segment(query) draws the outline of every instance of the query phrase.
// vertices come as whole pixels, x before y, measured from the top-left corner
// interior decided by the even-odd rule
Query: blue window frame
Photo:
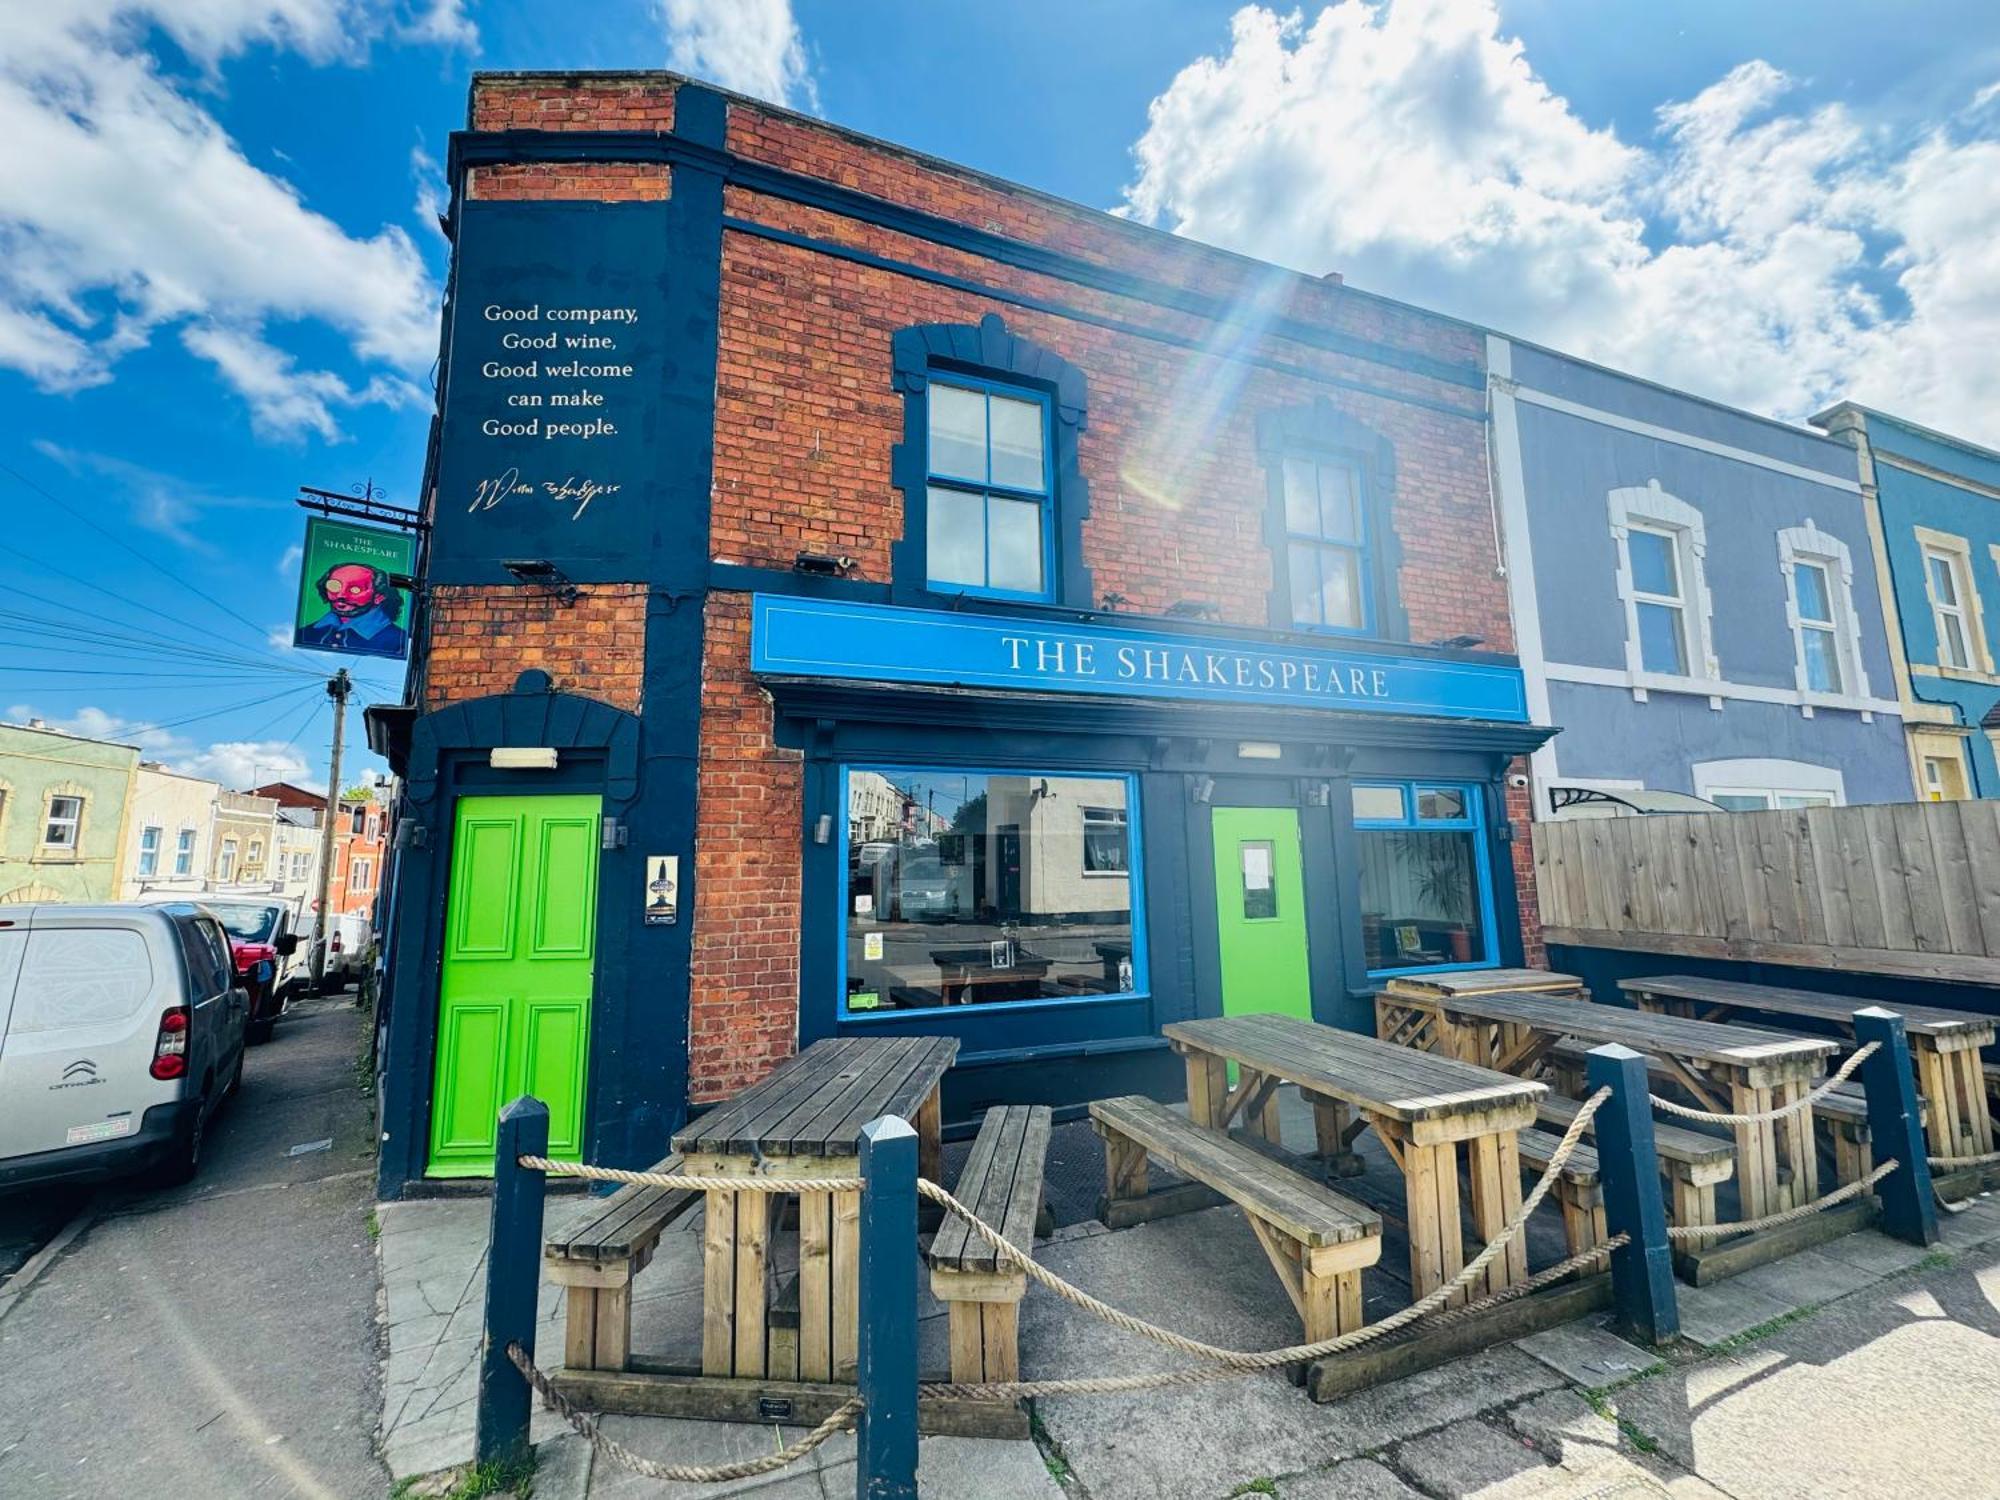
[[[1371,976],[1496,966],[1498,960],[1489,851],[1484,827],[1482,788],[1474,783],[1355,781],[1352,791],[1353,818],[1360,868],[1358,885],[1366,969]]]
[[[1148,992],[1137,777],[1131,774],[850,763],[841,768],[838,1018],[842,1023],[909,1017],[909,1011],[953,1007],[962,1016],[1145,998]]]
[[[1357,465],[1329,456],[1296,451],[1283,456],[1281,466],[1288,589],[1294,627],[1343,634],[1372,634],[1374,626],[1366,501],[1363,476]]]
[[[926,441],[926,576],[928,589],[987,597],[1045,600],[1052,597],[1053,467],[1051,457],[1052,410],[1047,396],[1032,389],[934,369],[929,380]]]

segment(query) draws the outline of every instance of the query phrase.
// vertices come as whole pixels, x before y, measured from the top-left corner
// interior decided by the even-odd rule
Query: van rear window
[[[16,1035],[114,1023],[128,1019],[140,1010],[153,988],[153,971],[146,942],[139,932],[126,928],[63,928],[30,931],[9,1030]]]

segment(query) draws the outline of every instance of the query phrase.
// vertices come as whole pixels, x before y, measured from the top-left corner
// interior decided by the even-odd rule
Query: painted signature
[[[602,484],[592,480],[571,475],[561,480],[544,480],[537,483],[522,481],[518,468],[511,468],[500,475],[475,481],[474,497],[467,511],[474,513],[494,508],[506,499],[535,495],[538,488],[553,500],[575,504],[570,519],[579,520],[594,500],[619,493],[623,486],[616,483]]]

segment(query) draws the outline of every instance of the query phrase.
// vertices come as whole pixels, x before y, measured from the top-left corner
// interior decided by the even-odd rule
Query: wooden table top
[[[1583,992],[1583,980],[1576,976],[1545,970],[1511,968],[1473,969],[1436,974],[1411,974],[1394,976],[1388,980],[1384,993],[1391,995],[1445,996],[1496,991],[1526,992],[1530,991]]]
[[[1666,975],[1619,981],[1623,991],[1822,1020],[1848,1026],[1855,1010],[1879,1004],[1903,1017],[1909,1034],[1947,1036],[1994,1031],[2000,1027],[2000,1017],[1926,1006],[1871,1001],[1856,997],[1685,975]]]
[[[1255,1071],[1282,1078],[1311,1093],[1335,1098],[1388,1118],[1411,1122],[1487,1112],[1499,1106],[1533,1103],[1547,1086],[1478,1066],[1293,1017],[1278,1015],[1244,1015],[1171,1023],[1162,1029],[1169,1040],[1183,1047],[1231,1059]]]
[[[1498,993],[1455,997],[1442,1001],[1439,1008],[1447,1016],[1521,1025],[1540,1033],[1583,1038],[1588,1041],[1622,1043],[1638,1051],[1700,1062],[1745,1065],[1795,1060],[1810,1061],[1840,1049],[1832,1040],[1651,1013],[1536,994]]]
[[[815,1042],[755,1084],[690,1123],[673,1138],[674,1149],[685,1155],[858,1156],[861,1127],[877,1117],[893,1114],[914,1122],[917,1112],[955,1060],[959,1044],[955,1037],[836,1037]]]

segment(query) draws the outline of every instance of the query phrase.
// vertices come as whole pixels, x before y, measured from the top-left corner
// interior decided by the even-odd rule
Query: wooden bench
[[[702,1194],[634,1184],[624,1187],[603,1201],[597,1211],[545,1245],[545,1270],[549,1281],[566,1289],[565,1365],[569,1370],[626,1370],[630,1353],[631,1281],[650,1262],[664,1229],[701,1199]],[[682,1158],[673,1154],[648,1170],[672,1174],[682,1169]]]
[[[1092,1101],[1089,1111],[1106,1150],[1107,1196],[1115,1202],[1147,1194],[1149,1157],[1218,1192],[1241,1207],[1301,1319],[1308,1342],[1360,1328],[1363,1318],[1362,1271],[1380,1260],[1382,1225],[1377,1212],[1342,1196],[1252,1146],[1229,1138],[1141,1095]]]
[[[1598,1156],[1593,1147],[1579,1141],[1551,1190],[1561,1209],[1569,1253],[1578,1254],[1602,1244],[1608,1238]],[[1518,1154],[1524,1177],[1537,1177],[1546,1171],[1560,1143],[1560,1136],[1537,1129],[1523,1129],[1518,1135]]]
[[[1670,1190],[1668,1212],[1676,1225],[1704,1225],[1716,1223],[1716,1186],[1734,1175],[1737,1151],[1731,1139],[1655,1121],[1655,1151]],[[1550,1093],[1538,1103],[1538,1116],[1542,1123],[1565,1132],[1581,1105],[1578,1100]],[[1586,1133],[1594,1133],[1594,1121]]]
[[[946,1217],[927,1251],[932,1293],[947,1304],[951,1380],[972,1383],[1019,1380],[1018,1306],[1026,1287],[1026,1273],[1002,1256],[954,1213]],[[1052,1125],[1049,1107],[1014,1105],[991,1108],[985,1115],[953,1195],[1016,1247],[1030,1249],[1042,1205],[1044,1172]]]
[[[1825,1096],[1815,1106],[1815,1122],[1825,1126],[1832,1145],[1837,1184],[1842,1186],[1866,1176],[1874,1167],[1865,1091],[1860,1085],[1849,1082]],[[1917,1100],[1921,1121],[1927,1125],[1929,1116],[1928,1100],[1920,1095]]]

